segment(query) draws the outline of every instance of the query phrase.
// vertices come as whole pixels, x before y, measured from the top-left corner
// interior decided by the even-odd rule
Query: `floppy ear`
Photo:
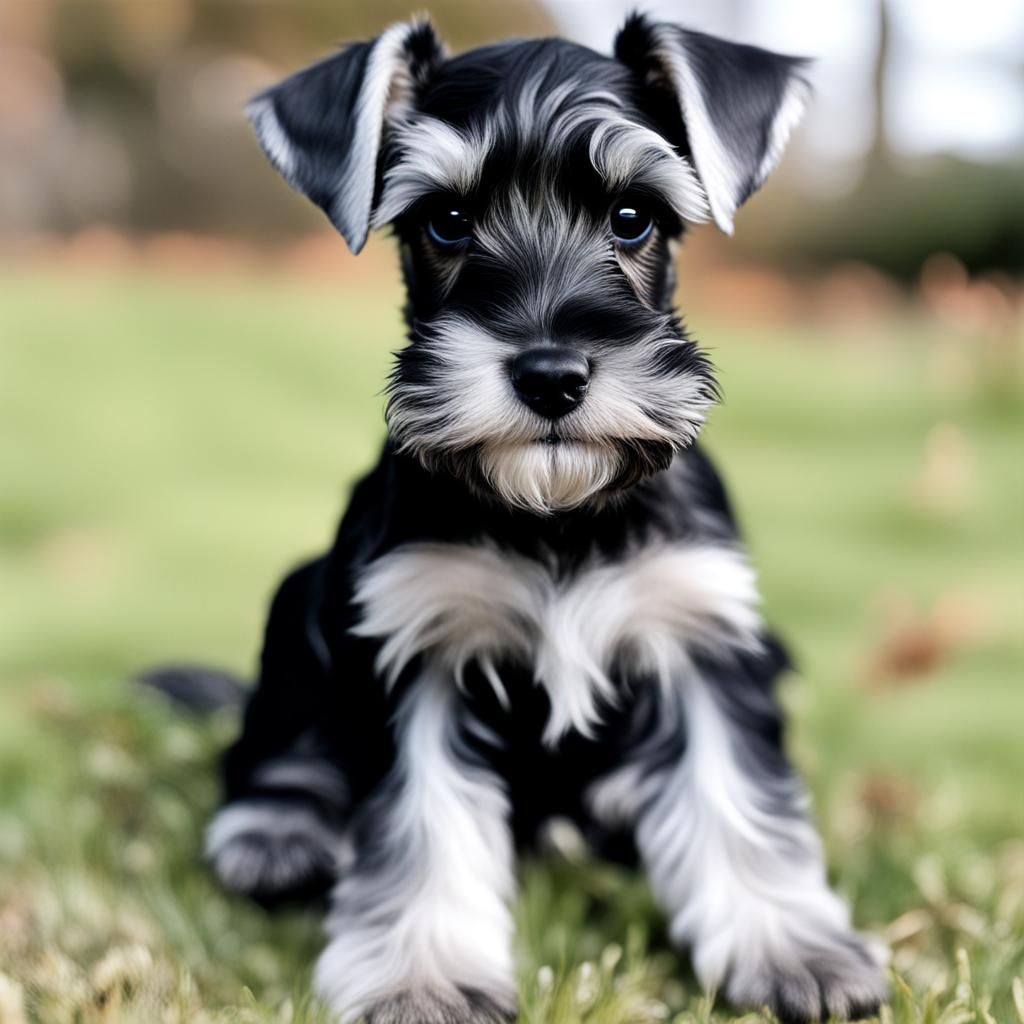
[[[751,46],[733,43],[666,23],[653,23],[637,13],[628,19],[615,41],[615,56],[639,75],[647,86],[674,94],[674,109],[681,117],[693,163],[707,194],[715,221],[725,233],[732,233],[734,212],[759,187],[778,161],[789,135],[802,115],[810,87],[802,75],[808,60],[784,56]]]
[[[377,166],[385,123],[399,118],[415,104],[417,92],[443,58],[443,50],[429,22],[395,23],[373,41],[353,43],[337,54],[301,71],[255,97],[246,109],[266,156],[288,182],[322,208],[354,252],[358,252],[366,242],[378,177]]]

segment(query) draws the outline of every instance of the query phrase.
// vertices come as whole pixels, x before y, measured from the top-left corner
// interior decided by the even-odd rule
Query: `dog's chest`
[[[497,666],[511,658],[531,664],[536,680],[547,689],[552,707],[543,738],[552,743],[572,728],[588,736],[599,722],[602,703],[614,698],[611,667],[658,678],[666,686],[688,665],[690,649],[732,643],[753,643],[760,627],[753,573],[739,550],[721,545],[674,543],[648,547],[615,561],[594,561],[569,575],[558,575],[552,565],[489,545],[415,543],[402,546],[371,563],[360,576],[354,597],[363,614],[354,632],[381,641],[377,668],[390,683],[419,654],[441,663],[458,683],[467,664],[477,662],[502,699],[503,687]]]

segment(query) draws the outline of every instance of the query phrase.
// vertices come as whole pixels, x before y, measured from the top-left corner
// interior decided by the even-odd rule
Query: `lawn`
[[[383,284],[316,288],[264,278],[6,273],[0,280],[0,1023],[321,1020],[307,984],[320,939],[317,915],[295,912],[273,916],[219,891],[198,860],[201,827],[216,799],[215,756],[237,727],[232,715],[197,722],[156,704],[125,681],[138,667],[184,657],[250,671],[269,591],[289,564],[327,544],[351,480],[370,463],[382,432],[380,386],[399,333],[395,293]],[[705,435],[731,481],[761,575],[768,617],[794,642],[802,672],[785,686],[793,753],[810,781],[836,884],[852,902],[858,924],[893,944],[895,1001],[885,1020],[956,1023],[1024,1021],[1024,880],[1024,482],[1021,348],[1003,352],[910,313],[856,328],[742,330],[695,313],[689,322],[711,345],[727,396]],[[668,951],[646,889],[635,877],[570,852],[525,866],[518,910],[523,1020],[556,1024],[734,1020],[727,1008],[703,1000],[683,961]]]

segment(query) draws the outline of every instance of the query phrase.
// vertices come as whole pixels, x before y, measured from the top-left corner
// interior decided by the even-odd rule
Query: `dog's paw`
[[[224,807],[214,817],[207,829],[204,850],[206,859],[225,888],[269,904],[291,899],[310,898],[327,891],[337,879],[346,857],[346,841],[343,835],[330,827],[309,807],[271,800],[237,801]]]
[[[808,1024],[833,1018],[852,1021],[875,1015],[888,997],[889,989],[884,970],[885,955],[855,933],[835,936],[829,943],[803,950],[803,955],[784,961],[776,957],[756,971],[739,969],[726,987],[726,995],[733,1004],[759,1008],[768,1007],[783,1024]]]
[[[509,1024],[516,1016],[516,1008],[505,1006],[478,991],[461,991],[453,995],[442,996],[426,991],[413,991],[398,994],[376,1004],[365,1014],[366,1024]]]

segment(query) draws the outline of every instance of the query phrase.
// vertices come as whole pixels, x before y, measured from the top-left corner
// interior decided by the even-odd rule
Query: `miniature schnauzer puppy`
[[[831,889],[801,784],[787,760],[775,683],[788,658],[759,615],[756,584],[720,479],[694,440],[718,392],[712,367],[673,311],[675,249],[689,225],[710,219],[731,234],[735,211],[776,165],[806,98],[805,62],[633,15],[618,34],[612,58],[560,39],[505,42],[449,57],[426,21],[396,25],[290,77],[253,100],[248,113],[268,158],[285,179],[323,209],[354,252],[372,228],[390,226],[399,243],[409,343],[397,353],[388,389],[388,436],[378,465],[357,485],[331,551],[288,575],[272,602],[259,676],[239,739],[225,757],[226,800],[207,830],[206,854],[224,885],[265,900],[332,889],[327,941],[314,984],[342,1021],[378,1024],[485,1024],[516,1014],[513,942],[514,855],[556,816],[573,821],[598,853],[637,856],[668,919],[672,940],[690,950],[698,979],[739,1006],[769,1007],[786,1022],[872,1014],[887,994],[880,958]]]

